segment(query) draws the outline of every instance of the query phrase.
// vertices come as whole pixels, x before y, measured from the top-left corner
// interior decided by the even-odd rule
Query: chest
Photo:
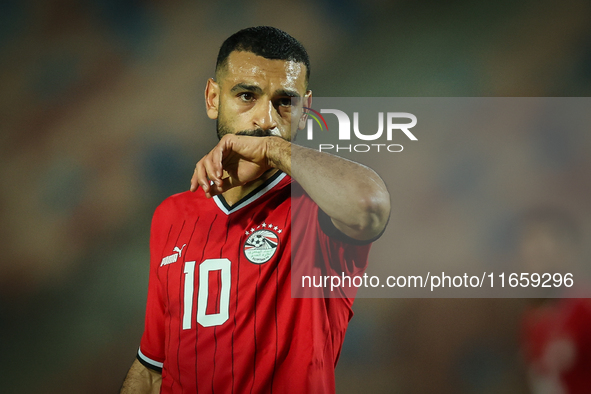
[[[266,205],[231,214],[210,210],[174,220],[165,240],[161,241],[162,249],[159,255],[158,275],[161,289],[165,295],[168,312],[182,319],[184,328],[191,327],[195,318],[203,326],[220,325],[227,321],[232,312],[242,310],[235,305],[249,305],[271,289],[289,282],[291,249],[289,241],[291,226],[289,205],[270,206]]]

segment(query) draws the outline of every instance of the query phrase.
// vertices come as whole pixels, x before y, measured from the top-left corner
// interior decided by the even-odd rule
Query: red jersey
[[[278,171],[258,188],[230,208],[221,195],[208,200],[202,191],[181,193],[168,198],[157,209],[153,217],[150,246],[151,260],[145,328],[137,358],[147,367],[162,371],[161,393],[334,393],[334,372],[348,323],[352,315],[352,298],[293,298],[291,292],[292,238],[298,250],[296,259],[311,263],[319,273],[338,266],[349,275],[362,275],[367,263],[369,243],[361,244],[336,231],[330,220],[291,178]],[[292,216],[305,221],[306,225],[292,226]]]

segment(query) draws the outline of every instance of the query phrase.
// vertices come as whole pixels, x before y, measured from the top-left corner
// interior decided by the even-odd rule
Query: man
[[[310,62],[302,45],[286,33],[272,27],[256,27],[240,31],[225,41],[218,55],[215,78],[207,81],[205,96],[207,115],[216,120],[220,142],[197,164],[191,183],[191,191],[172,196],[159,206],[153,218],[151,238],[151,264],[145,329],[138,355],[125,380],[121,393],[169,393],[193,392],[240,393],[334,393],[334,371],[348,322],[352,315],[352,297],[330,298],[294,298],[291,293],[292,247],[299,252],[293,258],[315,273],[344,272],[353,275],[362,274],[366,266],[370,243],[382,233],[389,217],[389,195],[383,182],[371,169],[341,158],[291,144],[292,116],[302,129],[307,119],[302,108],[311,106],[311,91],[307,89]]]

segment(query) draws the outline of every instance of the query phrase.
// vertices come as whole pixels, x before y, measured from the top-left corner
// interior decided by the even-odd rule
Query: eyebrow
[[[257,85],[252,85],[244,83],[239,83],[232,87],[231,92],[233,93],[239,91],[246,91],[258,94],[263,94],[263,90]],[[287,97],[300,98],[301,96],[297,91],[290,89],[279,89],[274,92],[274,96],[283,96]]]
[[[244,83],[239,83],[232,87],[231,92],[233,93],[237,91],[247,91],[259,94],[262,94],[262,90],[259,86],[255,85],[251,85]]]
[[[290,89],[280,89],[276,91],[275,90],[275,95],[279,96],[283,96],[295,98],[300,98],[301,96],[298,92]]]

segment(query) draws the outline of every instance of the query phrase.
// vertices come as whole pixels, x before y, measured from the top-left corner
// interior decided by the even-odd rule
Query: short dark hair
[[[266,26],[259,26],[257,27],[252,27],[241,30],[226,39],[222,45],[218,54],[216,65],[216,74],[221,68],[225,66],[230,53],[234,51],[239,51],[250,52],[267,59],[291,61],[302,63],[306,66],[306,82],[309,80],[310,68],[309,58],[307,52],[302,44],[287,33],[274,27]]]

